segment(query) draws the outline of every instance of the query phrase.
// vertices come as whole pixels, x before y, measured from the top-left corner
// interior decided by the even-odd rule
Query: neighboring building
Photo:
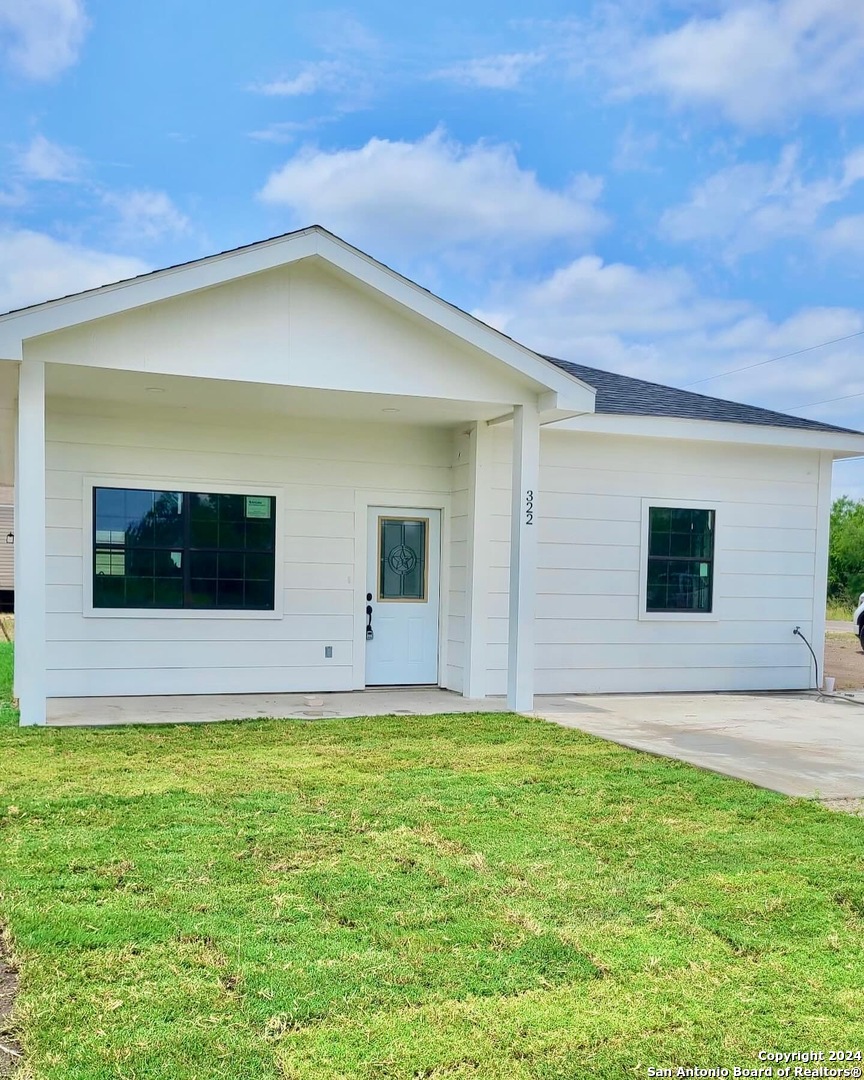
[[[14,522],[13,491],[11,487],[0,486],[0,613],[8,613],[14,611]]]
[[[422,289],[317,227],[0,317],[0,407],[17,413],[16,682],[24,723],[44,723],[46,697],[346,690],[384,684],[437,684],[473,697],[506,694],[512,708],[530,710],[534,693],[808,688],[812,658],[792,629],[798,624],[820,654],[823,636],[832,460],[864,454],[862,434],[541,357]],[[0,481],[11,483],[9,455],[0,443]]]

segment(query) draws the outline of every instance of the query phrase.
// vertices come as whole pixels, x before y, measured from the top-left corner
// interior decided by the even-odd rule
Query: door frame
[[[368,521],[370,507],[380,506],[408,511],[430,509],[439,510],[441,515],[439,566],[438,655],[438,686],[446,687],[450,576],[450,517],[451,497],[449,493],[399,492],[376,490],[355,491],[354,605],[353,666],[352,689],[366,689],[366,621],[365,617],[367,585]]]

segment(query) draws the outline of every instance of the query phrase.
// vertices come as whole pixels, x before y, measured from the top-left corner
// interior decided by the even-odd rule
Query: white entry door
[[[440,510],[370,507],[368,522],[366,617],[366,685],[425,685],[438,683],[439,592],[440,570]]]

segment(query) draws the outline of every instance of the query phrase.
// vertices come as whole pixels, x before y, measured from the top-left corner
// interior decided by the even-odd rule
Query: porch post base
[[[19,726],[44,726],[47,722],[47,699],[43,696],[37,695],[33,697],[29,696],[19,699]]]

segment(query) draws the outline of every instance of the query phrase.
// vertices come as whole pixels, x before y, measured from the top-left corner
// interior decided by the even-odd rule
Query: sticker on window
[[[270,497],[245,496],[245,514],[246,518],[270,519],[271,514],[271,501]]]

